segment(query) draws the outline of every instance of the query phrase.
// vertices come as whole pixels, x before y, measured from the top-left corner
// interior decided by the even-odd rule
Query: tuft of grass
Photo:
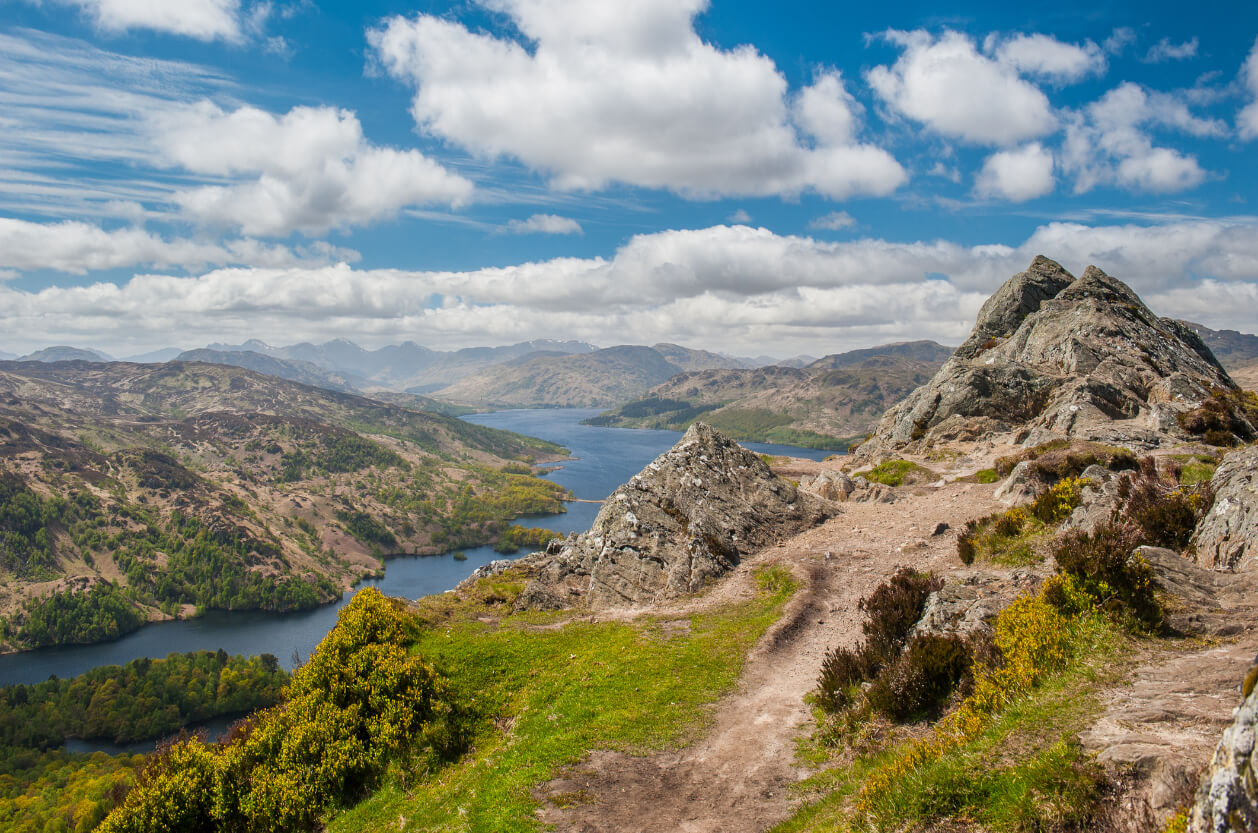
[[[935,472],[911,461],[900,459],[891,459],[883,462],[871,469],[856,472],[854,476],[861,476],[870,481],[893,487],[898,487],[907,483],[912,483],[937,480],[938,476]]]
[[[764,569],[756,575],[757,596],[745,602],[690,617],[688,629],[680,632],[649,616],[630,622],[551,621],[539,625],[538,614],[510,614],[493,623],[478,620],[485,607],[443,596],[429,602],[421,616],[432,624],[421,635],[415,649],[442,670],[456,690],[468,693],[466,705],[478,718],[471,752],[457,762],[417,780],[398,775],[376,793],[330,822],[331,833],[388,829],[439,831],[538,831],[536,788],[596,748],[641,752],[680,745],[695,737],[710,718],[713,702],[734,686],[749,648],[778,616],[797,585],[785,569]],[[597,796],[563,795],[561,801],[597,800]],[[477,585],[472,593],[487,596]]]

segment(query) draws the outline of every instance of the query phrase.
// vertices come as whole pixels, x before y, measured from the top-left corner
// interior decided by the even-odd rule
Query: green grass
[[[753,600],[674,623],[645,618],[632,622],[573,622],[555,628],[555,614],[515,614],[492,624],[475,620],[476,603],[439,599],[420,615],[436,625],[427,629],[415,649],[443,671],[459,691],[470,693],[468,704],[481,718],[471,752],[461,760],[423,779],[396,772],[381,790],[330,822],[332,833],[389,829],[437,831],[538,831],[533,789],[595,748],[642,752],[676,746],[694,738],[711,716],[711,705],[734,685],[748,650],[778,616],[795,585],[786,572],[772,569],[758,575],[759,594]],[[521,584],[499,577],[496,589],[476,592],[505,608]]]
[[[871,469],[856,472],[854,476],[862,476],[870,481],[893,487],[901,486],[906,482],[916,482],[924,480],[934,480],[939,477],[936,473],[918,464],[902,459],[891,459],[883,462]]]
[[[987,469],[983,469],[975,473],[974,478],[979,484],[989,484],[997,482],[1002,479],[993,467]]]
[[[822,772],[802,783],[800,788],[815,799],[771,833],[801,833],[951,829],[948,822],[964,821],[977,828],[998,833],[1067,829],[1071,821],[1087,828],[1088,814],[1100,796],[1101,772],[1073,740],[1101,708],[1097,692],[1116,683],[1122,674],[1120,654],[1130,653],[1129,638],[1101,616],[1089,616],[1073,627],[1070,662],[1067,667],[1000,712],[985,731],[969,742],[912,771],[877,799],[869,818],[857,818],[853,800],[869,776],[897,757],[898,749],[893,745]]]

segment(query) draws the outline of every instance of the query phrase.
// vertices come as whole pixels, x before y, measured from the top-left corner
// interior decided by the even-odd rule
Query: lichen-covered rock
[[[1258,664],[1249,670],[1242,687],[1242,703],[1235,712],[1232,724],[1226,729],[1202,780],[1192,809],[1189,826],[1190,833],[1246,833],[1258,828],[1258,772],[1254,763],[1255,734],[1258,729],[1258,694],[1254,684],[1258,677]]]
[[[804,491],[818,496],[827,500],[838,502],[846,501],[856,490],[856,485],[851,478],[843,472],[825,469],[812,478],[805,478],[800,481],[799,488]]]
[[[1251,569],[1258,558],[1258,445],[1230,452],[1212,476],[1212,485],[1215,495],[1214,504],[1198,525],[1192,542],[1200,564],[1209,568],[1234,571]]]
[[[909,636],[930,635],[970,637],[976,633],[990,630],[997,615],[1015,599],[1017,595],[1038,582],[1038,578],[1029,572],[1017,571],[1010,575],[980,574],[968,576],[960,580],[952,579],[928,596],[922,614]]]
[[[659,457],[611,495],[589,531],[552,544],[538,561],[536,574],[516,603],[520,608],[558,608],[583,603],[593,608],[628,607],[646,605],[695,592],[735,567],[743,557],[833,516],[837,508],[775,476],[760,458],[705,424],[695,423],[672,449]]]
[[[1028,271],[1014,276],[986,302],[971,335],[930,381],[885,414],[872,437],[855,451],[856,457],[869,460],[946,441],[1004,433],[1036,443],[1055,438],[1089,439],[1135,447],[1155,447],[1167,439],[1191,440],[1180,419],[1217,393],[1235,393],[1236,386],[1197,335],[1176,321],[1156,317],[1127,285],[1090,265],[1077,280],[1053,261],[1038,256]],[[1247,439],[1258,431],[1243,413],[1235,412],[1232,427]],[[1238,409],[1224,401],[1220,407]]]
[[[1082,478],[1087,481],[1081,491],[1080,503],[1063,524],[1063,529],[1070,530],[1077,529],[1090,534],[1110,521],[1123,502],[1119,486],[1121,475],[1094,463],[1082,472]]]

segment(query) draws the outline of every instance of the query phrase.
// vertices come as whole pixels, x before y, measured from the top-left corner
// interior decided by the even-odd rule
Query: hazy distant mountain
[[[17,354],[13,354],[6,351],[0,350],[0,360],[13,360],[17,358]]]
[[[339,392],[356,392],[356,388],[344,377],[319,367],[309,362],[279,359],[248,350],[226,350],[198,349],[178,354],[177,360],[184,362],[199,362],[240,367],[263,374]]]
[[[105,362],[112,361],[111,357],[99,351],[61,345],[47,348],[25,355],[18,360],[23,361],[54,362],[74,361]]]
[[[176,359],[183,352],[183,348],[165,348],[157,350],[125,357],[124,361],[136,363],[162,363]]]
[[[857,365],[875,357],[901,357],[923,362],[941,364],[951,356],[953,349],[928,340],[920,340],[909,342],[901,342],[869,348],[854,350],[843,353],[830,355],[806,365],[807,369],[835,369]]]
[[[828,356],[800,368],[777,364],[750,369],[710,370],[680,374],[651,389],[646,396],[591,420],[597,424],[625,427],[684,429],[696,420],[707,422],[739,439],[839,448],[844,448],[849,440],[868,432],[887,408],[930,378],[953,351],[934,342],[924,341],[881,346]]]
[[[550,351],[530,355],[482,370],[436,392],[437,397],[456,403],[482,407],[606,407],[640,396],[651,387],[683,372],[683,368],[728,368],[735,360],[704,351],[691,350],[674,345],[658,345],[651,347],[623,345],[587,353],[562,355]]]
[[[1202,325],[1185,321],[1180,321],[1185,325],[1198,334],[1224,367],[1230,371],[1241,367],[1258,358],[1258,335],[1245,334],[1234,330],[1213,330]]]
[[[442,387],[489,366],[542,351],[570,354],[589,352],[598,348],[582,342],[538,340],[500,347],[478,347],[449,351],[435,350],[410,342],[367,350],[345,339],[337,339],[321,344],[303,343],[282,347],[274,347],[253,338],[241,345],[211,344],[207,349],[222,352],[251,352],[278,359],[306,362],[344,376],[360,388],[377,386],[414,393],[422,393]]]

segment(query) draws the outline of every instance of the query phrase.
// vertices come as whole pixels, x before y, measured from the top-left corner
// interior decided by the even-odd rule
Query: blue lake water
[[[315,610],[284,614],[210,611],[199,618],[149,625],[114,642],[50,649],[0,656],[0,685],[39,682],[54,674],[60,678],[74,677],[98,665],[121,664],[140,657],[161,658],[172,652],[225,649],[229,654],[274,654],[285,668],[292,668],[294,659],[305,659],[335,622],[340,608],[351,598],[348,593],[341,601]],[[565,461],[547,477],[571,490],[578,499],[602,500],[680,438],[679,432],[609,428],[581,425],[579,421],[599,413],[595,410],[577,409],[504,411],[465,417],[471,423],[506,429],[552,441],[569,448],[575,459]],[[477,567],[504,557],[485,547],[466,550],[466,560],[455,560],[451,554],[436,556],[401,556],[388,559],[383,578],[366,580],[359,586],[375,586],[386,594],[411,599],[451,589]],[[566,514],[520,519],[522,524],[552,529],[560,535],[588,529],[601,506],[596,503],[569,502]],[[833,452],[767,444],[747,443],[755,452],[821,459]]]

